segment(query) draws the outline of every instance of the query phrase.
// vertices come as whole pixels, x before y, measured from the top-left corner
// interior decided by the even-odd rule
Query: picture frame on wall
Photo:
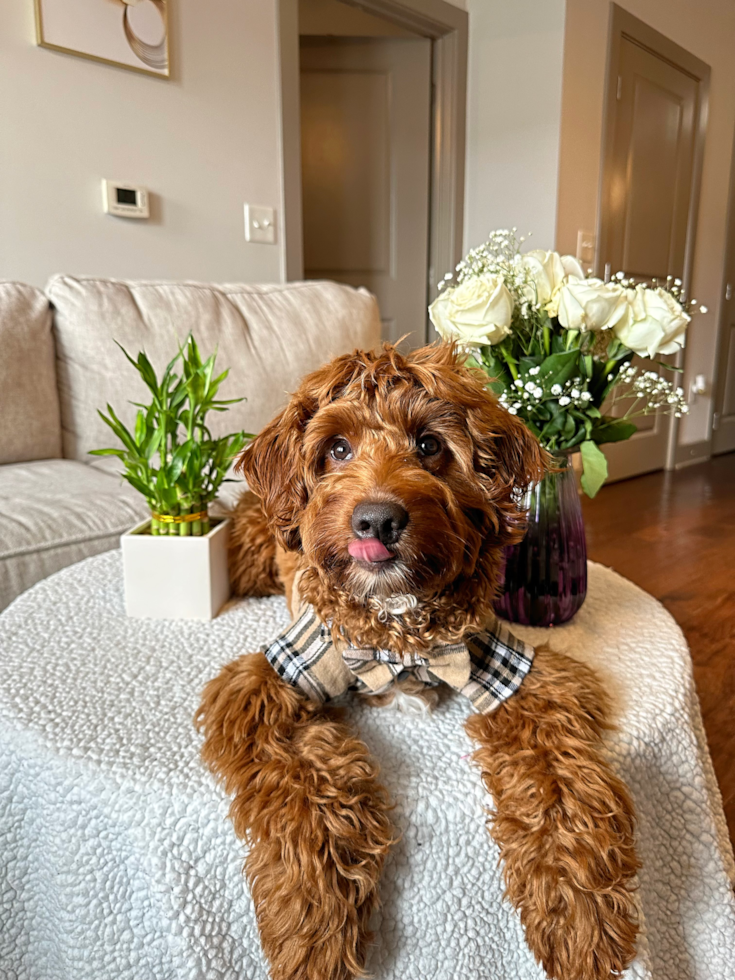
[[[168,0],[35,0],[36,33],[39,46],[158,77],[170,78]]]

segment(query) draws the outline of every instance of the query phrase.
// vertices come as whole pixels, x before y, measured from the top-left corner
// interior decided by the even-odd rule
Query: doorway
[[[425,38],[305,36],[300,37],[301,137],[304,274],[305,279],[329,279],[368,289],[376,296],[380,308],[383,339],[394,343],[405,336],[409,348],[424,344],[428,285],[428,243],[431,79],[431,42]],[[314,1],[302,0],[302,7]]]
[[[409,335],[405,344],[415,347],[428,341],[427,305],[436,294],[436,282],[461,259],[464,186],[464,137],[467,47],[467,13],[442,0],[283,0],[279,3],[285,208],[281,226],[285,241],[284,279],[327,278],[367,288],[377,296],[386,341]]]
[[[608,71],[599,227],[598,275],[608,278],[620,271],[641,281],[679,279],[688,294],[694,248],[709,77],[709,66],[613,3]],[[604,446],[612,481],[667,467],[673,468],[676,427],[670,416],[659,414],[637,419],[638,431],[630,441]],[[674,367],[681,367],[682,354],[667,359]],[[651,363],[635,358],[638,369],[649,369]],[[617,411],[613,401],[611,414],[623,414],[626,405]]]

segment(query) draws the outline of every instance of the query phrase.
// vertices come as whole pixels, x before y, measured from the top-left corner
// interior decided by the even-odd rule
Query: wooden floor
[[[613,568],[660,600],[680,625],[689,642],[706,732],[723,799],[731,837],[735,844],[735,454],[730,454],[675,472],[651,474],[604,487],[593,501],[583,496],[589,558]]]

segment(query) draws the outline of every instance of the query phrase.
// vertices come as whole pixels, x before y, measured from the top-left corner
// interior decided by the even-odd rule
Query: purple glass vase
[[[567,456],[554,460],[560,471],[549,473],[526,493],[522,506],[528,509],[528,525],[526,535],[520,543],[506,548],[504,570],[501,574],[501,586],[495,604],[496,613],[507,620],[527,625],[545,627],[569,621],[584,603],[587,589],[587,559],[584,523],[574,470]]]

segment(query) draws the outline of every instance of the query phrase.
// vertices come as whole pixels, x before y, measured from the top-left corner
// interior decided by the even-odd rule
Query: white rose
[[[671,354],[684,347],[685,338],[684,333],[691,319],[674,297],[661,288],[651,289],[639,284],[634,290],[627,290],[628,307],[627,315],[614,326],[615,334],[622,343],[640,356],[654,357],[659,354]]]
[[[559,289],[558,304],[558,320],[563,327],[582,331],[595,331],[612,328],[627,314],[628,304],[624,289],[613,283],[605,283],[599,279],[581,279],[571,278]]]
[[[457,341],[464,346],[494,345],[502,341],[510,332],[510,326],[513,309],[513,299],[501,276],[487,274],[468,279],[460,285],[442,292],[430,306],[429,313],[432,322],[443,339]]]
[[[537,300],[539,307],[547,309],[550,315],[556,316],[558,309],[558,297],[561,286],[571,277],[584,278],[583,270],[575,258],[569,255],[561,256],[555,251],[532,250],[522,257],[523,264],[530,273],[534,281],[536,289],[536,297],[530,297],[533,303]]]

